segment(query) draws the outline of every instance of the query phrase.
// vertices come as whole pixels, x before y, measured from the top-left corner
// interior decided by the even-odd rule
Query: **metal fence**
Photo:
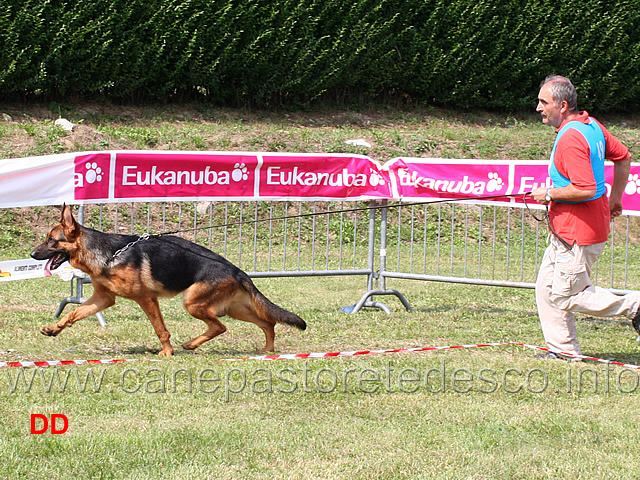
[[[463,283],[467,284],[527,288],[534,288],[539,265],[547,245],[548,230],[546,223],[539,221],[524,208],[451,202],[447,203],[399,206],[381,213],[381,222],[386,225],[386,249],[382,250],[380,265],[381,279],[401,278],[406,279]],[[640,231],[640,223],[638,217],[622,216],[612,222],[611,234],[605,250],[593,268],[592,282],[620,294],[640,288],[640,276],[634,268],[640,255],[640,247],[636,240]]]
[[[404,204],[384,201],[348,202],[235,201],[198,203],[194,202],[86,205],[80,208],[78,219],[85,225],[105,232],[134,234],[171,232],[216,251],[254,277],[292,277],[357,275],[365,277],[362,296],[348,311],[357,312],[364,307],[374,307],[390,313],[387,304],[373,300],[380,296],[395,296],[406,309],[411,310],[410,303],[400,291],[386,286],[393,278],[523,288],[533,288],[547,240],[547,226],[535,219],[524,208],[466,203],[436,203]],[[594,268],[592,279],[594,283],[619,293],[640,288],[640,276],[633,267],[640,256],[640,248],[635,240],[640,233],[639,218],[624,216],[615,220],[607,247]],[[63,300],[56,314],[60,314],[66,303],[82,303],[82,286],[88,280],[76,279],[72,281],[71,296]]]

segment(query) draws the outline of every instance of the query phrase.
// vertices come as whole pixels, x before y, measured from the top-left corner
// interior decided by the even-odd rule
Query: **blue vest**
[[[571,183],[569,179],[559,173],[554,162],[554,155],[561,136],[569,129],[574,129],[580,132],[586,140],[589,146],[591,166],[596,184],[596,193],[592,198],[584,201],[590,201],[599,198],[606,193],[605,179],[604,174],[605,148],[605,138],[602,130],[596,121],[590,118],[588,124],[577,121],[569,121],[558,133],[552,151],[550,159],[549,174],[554,187],[564,187]],[[580,202],[562,202],[565,203],[582,203]]]

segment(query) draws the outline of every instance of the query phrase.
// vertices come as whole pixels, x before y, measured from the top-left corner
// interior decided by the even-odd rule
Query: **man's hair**
[[[577,92],[571,81],[567,78],[559,75],[550,75],[541,83],[540,87],[550,83],[551,85],[551,89],[552,97],[556,105],[561,103],[563,101],[567,101],[569,112],[578,112],[577,97]]]

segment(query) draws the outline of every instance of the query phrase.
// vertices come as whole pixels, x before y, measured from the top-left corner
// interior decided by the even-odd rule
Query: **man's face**
[[[567,110],[566,102],[562,102],[558,105],[553,99],[551,91],[551,84],[549,83],[543,85],[538,96],[538,103],[536,111],[541,113],[543,123],[548,124],[557,128],[561,125],[564,118],[564,114]]]

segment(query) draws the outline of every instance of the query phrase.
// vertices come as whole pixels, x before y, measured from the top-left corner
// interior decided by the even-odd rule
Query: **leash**
[[[523,198],[523,202],[528,212],[536,221],[541,222],[546,222],[550,231],[562,244],[567,250],[572,250],[573,246],[570,244],[555,231],[549,217],[549,204],[545,205],[545,212],[541,219],[536,215],[533,212],[529,207],[526,200],[526,194]]]
[[[550,221],[548,205],[545,206],[546,210],[542,218],[535,215],[527,203],[526,198],[532,191],[522,193],[481,196],[466,198],[445,199],[423,202],[400,203],[391,205],[385,203],[380,205],[370,205],[366,207],[361,207],[348,209],[332,210],[302,214],[263,218],[246,221],[242,221],[232,222],[197,228],[181,229],[154,234],[145,233],[115,252],[111,260],[115,260],[121,254],[138,243],[146,240],[152,237],[157,237],[193,232],[200,230],[205,230],[261,223],[266,222],[310,217],[322,215],[340,214],[376,210],[387,208],[397,208],[429,204],[450,203],[467,201],[488,200],[502,198],[513,198],[522,196],[523,202],[529,214],[538,222],[546,222],[552,234],[570,251],[572,247],[569,243],[556,233]]]
[[[482,196],[463,198],[445,199],[423,202],[400,203],[391,205],[387,204],[377,205],[347,209],[333,210],[303,214],[281,216],[277,217],[271,217],[246,221],[233,222],[198,228],[182,229],[152,235],[173,235],[179,233],[186,233],[200,230],[204,230],[234,226],[247,225],[271,221],[275,221],[326,215],[345,213],[351,213],[365,211],[378,210],[388,208],[396,208],[430,204],[447,203],[482,200],[488,200],[502,198],[509,198],[529,195],[532,192],[524,192],[526,193],[494,195]]]

